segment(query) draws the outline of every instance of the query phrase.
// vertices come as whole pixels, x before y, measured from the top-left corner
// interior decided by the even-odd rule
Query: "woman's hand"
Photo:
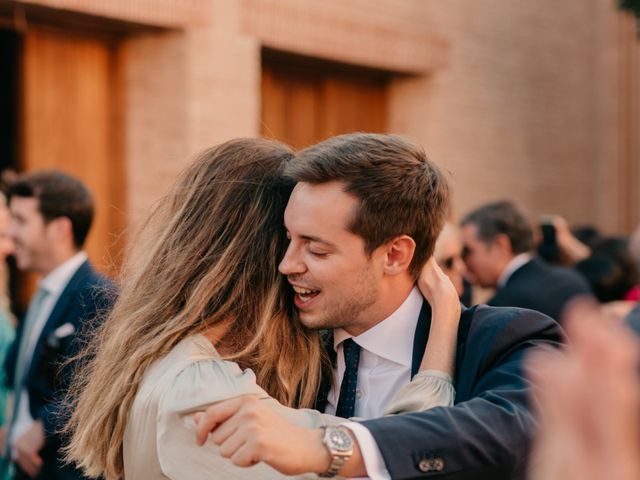
[[[567,222],[564,218],[558,215],[552,215],[551,220],[556,232],[556,242],[561,254],[563,263],[569,266],[587,258],[591,255],[591,250],[588,246],[584,244],[573,235]]]
[[[420,370],[435,369],[453,376],[457,338],[461,309],[459,297],[453,284],[437,264],[432,256],[423,268],[417,283],[422,294],[430,305],[432,310],[430,331],[427,346],[421,363]]]
[[[442,317],[435,318],[438,321],[452,321],[458,324],[461,309],[460,302],[457,292],[453,284],[447,276],[438,265],[433,255],[427,262],[423,268],[418,279],[418,286],[420,291],[430,305],[432,309],[442,313]],[[434,320],[432,315],[432,321]]]

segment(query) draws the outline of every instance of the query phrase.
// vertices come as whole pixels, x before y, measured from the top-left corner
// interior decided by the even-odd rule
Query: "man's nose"
[[[283,275],[287,275],[303,273],[307,270],[304,264],[300,259],[300,256],[297,250],[290,244],[282,260],[279,265],[279,270]]]
[[[7,226],[4,235],[13,241],[15,241],[16,237],[16,230],[14,221],[11,221]]]
[[[466,273],[467,268],[465,263],[462,257],[456,257],[454,260],[454,268],[458,273],[462,274]]]

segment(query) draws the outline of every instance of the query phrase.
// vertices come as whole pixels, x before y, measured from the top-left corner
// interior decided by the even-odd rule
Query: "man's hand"
[[[200,446],[205,443],[210,432],[211,440],[220,447],[220,455],[230,459],[235,465],[246,467],[262,462],[266,463],[287,476],[311,472],[320,473],[327,471],[331,461],[329,453],[322,441],[323,433],[322,429],[307,429],[291,424],[254,396],[243,396],[220,402],[208,408],[205,412],[196,414],[197,432],[197,441]]]
[[[16,461],[20,468],[30,477],[36,477],[42,467],[43,461],[39,454],[45,443],[44,427],[41,419],[33,422],[29,428],[14,442],[13,447],[16,453]]]

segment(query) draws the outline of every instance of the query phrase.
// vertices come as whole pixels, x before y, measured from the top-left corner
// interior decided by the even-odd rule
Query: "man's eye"
[[[328,254],[325,252],[310,251],[311,254],[316,257],[326,257]]]

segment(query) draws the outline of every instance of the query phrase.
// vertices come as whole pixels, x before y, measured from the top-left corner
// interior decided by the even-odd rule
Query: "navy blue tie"
[[[356,395],[357,379],[360,351],[361,347],[350,338],[344,341],[343,346],[345,365],[345,370],[340,389],[340,393],[336,410],[336,416],[346,418],[354,417]]]

